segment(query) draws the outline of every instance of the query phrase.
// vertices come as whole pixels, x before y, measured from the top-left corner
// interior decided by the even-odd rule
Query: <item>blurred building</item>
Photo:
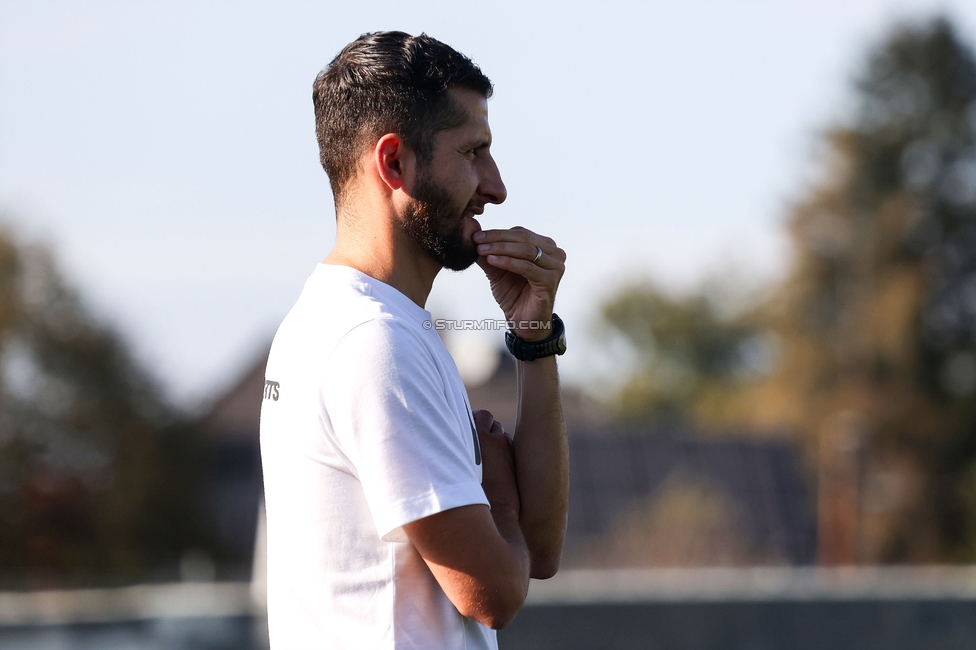
[[[752,439],[699,439],[682,431],[654,430],[619,435],[605,430],[576,433],[571,439],[571,503],[565,555],[566,565],[600,568],[623,566],[741,566],[757,564],[813,564],[816,553],[816,531],[810,492],[802,479],[794,451],[784,442]]]
[[[229,550],[228,555],[233,558],[231,566],[222,567],[223,572],[245,578],[251,571],[260,503],[263,491],[258,433],[267,352],[265,349],[239,380],[223,395],[216,399],[199,421],[206,436],[206,479],[204,487],[205,508],[209,513],[220,542]]]

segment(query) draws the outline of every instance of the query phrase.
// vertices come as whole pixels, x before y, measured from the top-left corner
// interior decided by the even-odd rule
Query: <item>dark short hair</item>
[[[313,85],[313,101],[321,163],[329,177],[337,204],[349,180],[355,176],[359,159],[365,149],[386,133],[396,133],[413,149],[422,164],[431,161],[434,134],[463,123],[464,115],[448,93],[450,87],[470,88],[489,99],[493,90],[491,82],[469,58],[443,43],[424,34],[416,37],[397,31],[365,33],[344,48],[317,77]]]

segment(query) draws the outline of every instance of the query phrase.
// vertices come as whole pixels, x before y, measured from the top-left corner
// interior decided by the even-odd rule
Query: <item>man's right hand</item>
[[[496,421],[488,410],[478,409],[473,412],[476,427],[481,448],[482,460],[482,486],[491,506],[493,517],[514,515],[517,522],[520,511],[520,501],[517,483],[512,440],[504,430],[500,422]]]

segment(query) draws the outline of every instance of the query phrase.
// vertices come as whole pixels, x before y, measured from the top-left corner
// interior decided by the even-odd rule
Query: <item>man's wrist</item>
[[[528,339],[520,335],[521,330],[508,330],[505,335],[506,345],[509,351],[516,359],[529,362],[555,355],[562,355],[566,350],[566,343],[565,328],[561,319],[554,312],[550,321],[544,328],[540,325],[534,332],[538,338]]]
[[[549,319],[528,321],[522,321],[518,323],[521,327],[515,327],[510,330],[514,335],[526,342],[531,343],[541,341],[549,337],[552,333],[552,322],[551,317]]]

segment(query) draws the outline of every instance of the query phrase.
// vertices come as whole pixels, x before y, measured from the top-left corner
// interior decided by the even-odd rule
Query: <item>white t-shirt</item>
[[[454,507],[488,503],[481,485],[481,459],[471,409],[455,364],[431,325],[431,315],[394,288],[348,267],[320,264],[308,279],[300,298],[281,324],[270,352],[261,418],[261,442],[267,514],[269,628],[273,650],[299,650],[303,648],[417,650],[497,648],[494,631],[459,614],[403,532],[402,525]]]

